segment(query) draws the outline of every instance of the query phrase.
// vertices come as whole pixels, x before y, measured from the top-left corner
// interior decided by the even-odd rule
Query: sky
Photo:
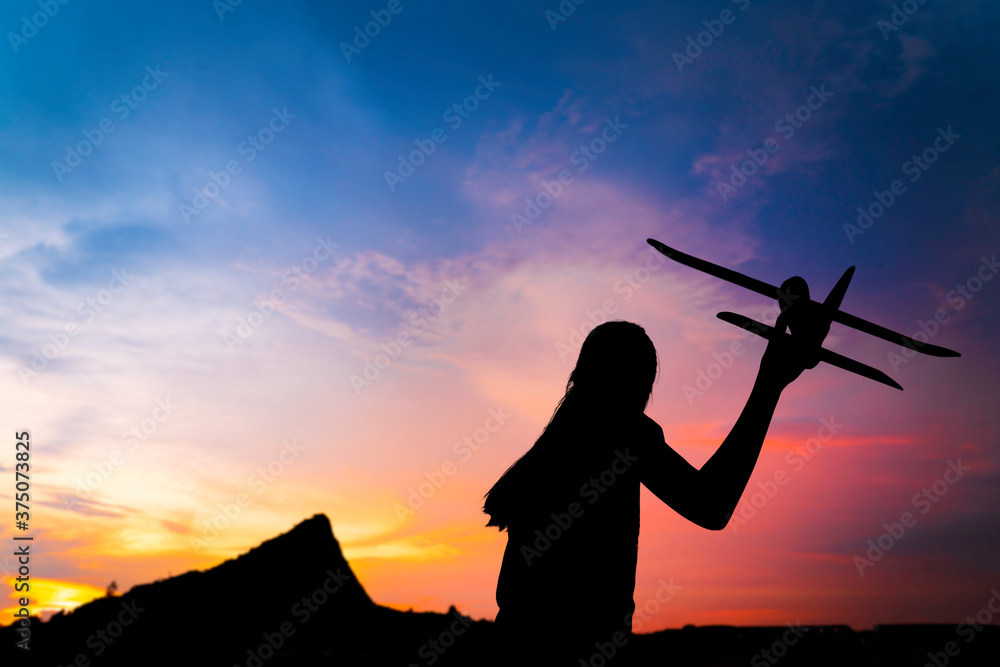
[[[485,526],[482,495],[538,436],[560,398],[583,336],[599,321],[622,318],[643,325],[659,350],[660,372],[647,413],[660,424],[670,445],[699,467],[725,438],[749,394],[765,343],[714,317],[723,309],[773,322],[774,302],[663,259],[645,244],[647,237],[774,284],[799,274],[820,299],[850,265],[857,267],[843,310],[960,352],[961,358],[930,358],[834,324],[825,346],[884,371],[905,388],[898,391],[825,364],[806,372],[782,394],[755,473],[729,527],[718,533],[691,525],[644,490],[635,600],[637,632],[696,625],[957,623],[983,608],[1000,580],[1000,469],[995,332],[1000,324],[1000,129],[997,125],[999,5],[989,2],[584,2],[469,3],[396,0],[366,4],[310,2],[11,2],[0,14],[0,295],[0,500],[15,504],[15,433],[30,433],[30,520],[23,532],[8,511],[0,538],[31,534],[32,612],[50,614],[104,594],[222,562],[320,512],[327,515],[350,563],[374,601],[397,608],[496,616],[495,587],[507,535]],[[7,583],[0,599],[5,624],[18,597]],[[4,556],[0,573],[10,583],[16,559]]]

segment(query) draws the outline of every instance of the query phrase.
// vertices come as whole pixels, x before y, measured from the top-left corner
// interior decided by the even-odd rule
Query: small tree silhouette
[[[117,585],[116,581],[112,581],[106,588],[106,597],[114,597],[118,589],[118,585]]]

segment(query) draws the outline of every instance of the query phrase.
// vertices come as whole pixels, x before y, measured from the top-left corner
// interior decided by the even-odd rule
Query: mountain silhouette
[[[0,665],[123,667],[300,667],[319,665],[354,667],[434,667],[491,665],[498,652],[493,623],[464,616],[453,607],[446,613],[400,611],[379,605],[371,599],[345,559],[326,515],[318,514],[243,554],[212,568],[133,587],[122,596],[100,598],[44,622],[31,618],[31,654],[16,649],[17,626],[0,627]],[[887,625],[859,633],[846,626],[802,626],[795,644],[787,644],[790,627],[693,626],[634,636],[633,665],[745,666],[816,667],[851,665],[908,666],[995,666],[1000,650],[1000,628],[990,624],[972,634],[957,634],[955,625]],[[616,667],[617,660],[603,658],[609,646],[596,646],[589,664]],[[951,656],[944,652],[950,641],[960,654]]]
[[[375,604],[348,565],[326,515],[318,514],[244,554],[205,571],[196,571],[134,587],[122,596],[96,599],[69,613],[55,615],[47,622],[31,619],[31,656],[16,648],[16,626],[0,627],[0,664],[63,665],[189,665],[259,667],[263,665],[375,665],[468,664],[471,647],[483,643],[481,635],[490,631],[493,624],[464,617],[453,606],[448,613],[403,612]]]

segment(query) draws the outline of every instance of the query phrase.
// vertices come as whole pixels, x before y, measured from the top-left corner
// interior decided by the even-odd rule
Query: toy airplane
[[[779,299],[781,313],[785,315],[790,330],[794,331],[805,318],[820,318],[825,325],[819,329],[824,339],[832,320],[860,331],[932,356],[945,357],[959,357],[959,353],[949,349],[916,340],[844,312],[839,309],[855,269],[850,266],[822,303],[810,300],[807,282],[800,277],[789,278],[779,288],[737,272],[675,250],[652,238],[646,241],[665,256],[682,264],[771,298]],[[822,361],[895,388],[902,390],[901,386],[881,371],[821,347],[816,362]],[[786,333],[742,315],[729,312],[719,312],[717,317],[769,340],[779,335],[789,336]]]

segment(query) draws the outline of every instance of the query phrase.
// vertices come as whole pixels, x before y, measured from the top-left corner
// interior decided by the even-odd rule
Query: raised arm
[[[781,337],[769,342],[750,396],[738,420],[719,448],[699,471],[663,441],[662,429],[656,426],[653,439],[642,448],[642,483],[659,498],[688,520],[710,530],[721,530],[727,525],[753,472],[781,391],[805,369],[815,367],[815,343],[807,344]],[[778,331],[784,331],[784,322],[779,316]]]

